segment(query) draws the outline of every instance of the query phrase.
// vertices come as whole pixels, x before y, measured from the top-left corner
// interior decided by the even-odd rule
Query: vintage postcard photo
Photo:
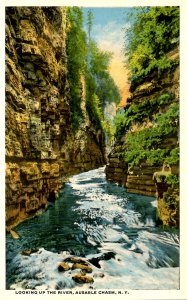
[[[82,297],[137,299],[187,299],[184,290],[184,269],[183,234],[185,230],[181,209],[184,196],[180,183],[180,161],[184,155],[180,153],[181,143],[180,120],[182,89],[181,67],[184,48],[181,36],[183,31],[185,5],[180,1],[123,1],[96,3],[92,1],[57,1],[44,3],[40,1],[7,1],[4,6],[5,50],[5,157],[5,214],[3,222],[6,230],[4,243],[5,251],[5,295],[33,297]]]

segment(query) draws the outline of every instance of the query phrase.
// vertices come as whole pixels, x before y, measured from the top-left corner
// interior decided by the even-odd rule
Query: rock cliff
[[[48,201],[54,200],[68,175],[96,168],[104,164],[105,160],[104,137],[101,130],[96,130],[90,121],[85,108],[83,94],[82,105],[86,119],[75,135],[72,129],[72,115],[70,107],[70,96],[67,75],[67,56],[66,52],[67,24],[66,8],[30,7],[7,7],[6,12],[6,209],[7,229],[30,216],[41,208],[45,208]]]
[[[160,74],[153,72],[140,83],[135,86],[131,85],[131,95],[128,99],[123,112],[125,121],[121,127],[121,132],[117,132],[116,136],[116,140],[109,156],[109,160],[106,169],[106,174],[108,181],[117,182],[126,188],[128,192],[151,196],[157,196],[158,202],[158,217],[164,225],[173,226],[178,226],[179,193],[176,181],[174,189],[172,181],[166,179],[176,175],[177,179],[179,175],[178,160],[176,163],[174,156],[178,155],[177,151],[178,145],[178,120],[176,116],[178,110],[179,92],[179,68],[177,63],[179,54],[178,48],[167,54],[170,64],[173,66]],[[168,197],[169,193],[174,199],[172,204]],[[165,162],[168,156],[168,163]]]

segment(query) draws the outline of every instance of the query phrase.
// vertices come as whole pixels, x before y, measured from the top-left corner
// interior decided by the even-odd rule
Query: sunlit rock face
[[[131,86],[131,93],[123,110],[131,109],[132,105],[136,108],[142,104],[147,103],[151,106],[149,103],[167,93],[173,95],[173,99],[169,102],[163,103],[157,103],[151,110],[151,115],[141,120],[143,110],[147,110],[146,106],[140,112],[140,117],[136,119],[122,135],[121,137],[116,138],[115,142],[108,157],[108,163],[106,169],[106,176],[108,181],[116,182],[125,187],[128,192],[151,196],[158,196],[158,214],[159,218],[164,225],[171,226],[178,226],[179,197],[179,193],[178,189],[174,191],[172,189],[172,194],[175,199],[175,205],[170,208],[168,206],[170,201],[168,197],[171,186],[165,183],[164,188],[164,193],[169,193],[164,195],[160,196],[163,187],[160,183],[153,179],[153,173],[163,170],[164,161],[152,165],[143,160],[138,165],[132,166],[124,159],[124,154],[126,150],[126,143],[128,131],[133,134],[144,129],[154,127],[154,115],[160,115],[167,112],[171,104],[177,104],[179,101],[179,66],[177,65],[169,70],[167,70],[160,75],[155,72],[152,73],[144,79],[144,82]],[[166,136],[166,138],[162,139],[159,148],[168,151],[170,151],[179,145],[178,137],[178,133],[174,132]],[[171,62],[179,57],[179,50],[177,47],[167,55]],[[179,171],[173,171],[174,167],[178,169],[178,166],[174,164],[171,167],[170,173],[179,176]]]
[[[53,8],[43,7],[7,7],[6,12],[6,161],[7,165],[6,178],[6,198],[7,226],[10,227],[46,205],[48,200],[54,200],[67,175],[94,168],[104,164],[104,140],[101,132],[97,132],[90,122],[85,112],[85,122],[77,133],[73,136],[71,118],[69,88],[67,77],[67,56],[66,51],[67,21],[66,8],[57,7]]]

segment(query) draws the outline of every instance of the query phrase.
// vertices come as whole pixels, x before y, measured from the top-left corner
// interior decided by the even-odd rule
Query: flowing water
[[[106,289],[179,289],[179,242],[177,232],[161,230],[155,227],[155,218],[156,202],[155,198],[126,193],[124,189],[115,184],[109,183],[105,180],[104,167],[71,177],[61,192],[59,199],[48,207],[44,213],[26,221],[16,227],[16,232],[20,235],[21,239],[13,239],[9,233],[6,238],[7,260],[7,289],[75,289],[79,288]],[[57,268],[58,264],[70,255],[83,257],[92,264],[94,283],[81,285],[74,282],[71,274],[76,274],[78,270],[71,270],[60,273]],[[30,255],[24,255],[20,252],[26,249],[37,249]]]

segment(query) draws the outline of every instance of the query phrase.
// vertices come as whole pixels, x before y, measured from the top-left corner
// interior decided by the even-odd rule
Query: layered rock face
[[[130,132],[132,137],[137,133],[155,126],[154,116],[160,116],[168,112],[171,108],[173,104],[177,106],[179,99],[179,68],[176,62],[173,67],[160,75],[153,73],[142,83],[133,88],[130,96],[124,109],[125,111],[130,111],[129,116],[134,118],[129,127],[127,125],[122,134],[117,136],[115,143],[110,154],[106,170],[106,176],[108,181],[117,182],[126,188],[128,192],[151,196],[157,196],[158,202],[158,216],[164,225],[173,226],[178,226],[178,217],[179,193],[178,189],[173,189],[171,184],[166,183],[165,168],[168,168],[167,175],[179,175],[179,170],[178,165],[172,165],[168,167],[164,165],[164,160],[152,164],[144,159],[141,159],[138,164],[131,164],[125,160],[125,151],[128,151],[127,139]],[[157,146],[156,142],[153,144],[152,149],[158,149],[158,151],[168,153],[173,149],[178,146],[178,133],[176,129],[178,125],[176,119],[175,129],[173,126],[173,132],[163,135],[163,137],[159,136],[159,146]],[[170,59],[171,63],[177,60],[179,55],[178,49],[176,49],[168,54],[168,58]],[[170,207],[167,193],[172,192],[173,196],[175,193],[175,205]],[[155,172],[160,172],[163,174],[164,178],[162,182],[159,181],[158,176],[153,176]],[[150,111],[150,115],[145,113],[146,109]],[[149,136],[146,137],[149,143]],[[159,135],[155,136],[155,142],[157,137]],[[166,126],[168,125],[166,120]],[[134,117],[136,113],[136,118]]]
[[[135,193],[148,196],[155,196],[156,192],[156,188],[155,183],[153,179],[153,175],[155,171],[159,171],[161,167],[162,166],[154,167],[146,165],[148,164],[142,163],[138,168],[137,166],[131,167],[124,161],[118,156],[118,153],[112,152],[109,156],[109,162],[106,167],[106,174],[107,180],[112,182],[116,182],[125,187],[126,187],[128,192],[131,193]]]
[[[76,134],[72,133],[72,128],[67,70],[66,40],[67,30],[66,8],[30,7],[8,7],[6,11],[6,204],[7,224],[9,228],[47,205],[48,201],[54,200],[60,188],[68,175],[95,168],[104,164],[104,140],[102,131],[96,131],[90,122],[85,110],[85,122]]]

